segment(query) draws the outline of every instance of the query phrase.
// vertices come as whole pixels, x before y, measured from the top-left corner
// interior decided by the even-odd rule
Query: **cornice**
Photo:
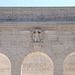
[[[74,10],[75,12],[75,7],[0,7],[0,11],[46,11],[59,10],[59,11],[63,10],[67,11]]]
[[[75,9],[0,9],[0,11],[53,11],[51,10],[58,11],[73,11],[74,10],[75,12]]]
[[[63,26],[0,26],[0,28],[15,28],[22,29],[20,28],[25,29],[33,29],[37,28],[46,29],[56,29],[69,28],[75,28],[75,25],[67,25]]]

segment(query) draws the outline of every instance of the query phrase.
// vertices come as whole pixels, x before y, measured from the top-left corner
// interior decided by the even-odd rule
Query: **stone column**
[[[11,68],[11,75],[21,75],[21,66],[19,62],[15,63],[16,62],[13,62]]]
[[[60,60],[56,60],[54,63],[54,75],[63,75],[63,62]],[[62,58],[61,57],[61,59],[62,59]]]
[[[21,61],[22,63],[21,58],[20,56],[16,54],[17,55],[12,56],[11,59],[11,75],[21,75]]]

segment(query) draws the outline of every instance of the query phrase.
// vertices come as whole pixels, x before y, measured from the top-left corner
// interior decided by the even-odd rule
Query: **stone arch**
[[[53,63],[50,57],[44,53],[42,52],[35,52],[28,54],[24,59],[21,66],[21,75],[26,75],[24,74],[28,75],[26,74],[31,75],[38,75],[36,74],[41,75],[54,75],[53,71],[54,69]]]
[[[65,58],[63,66],[64,74],[65,75],[75,75],[75,52],[70,53],[66,58]]]

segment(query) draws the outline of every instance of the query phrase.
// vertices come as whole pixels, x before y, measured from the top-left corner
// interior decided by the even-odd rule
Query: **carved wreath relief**
[[[37,29],[32,32],[32,36],[30,37],[32,37],[32,41],[35,42],[42,42],[43,38],[43,32],[41,30]]]
[[[32,37],[32,45],[35,51],[36,50],[40,50],[42,48],[43,44],[44,34],[42,30],[38,29],[34,29],[32,32],[31,39]]]

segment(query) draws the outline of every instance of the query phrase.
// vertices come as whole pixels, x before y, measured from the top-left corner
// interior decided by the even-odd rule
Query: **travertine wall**
[[[51,71],[47,74],[51,73],[50,75],[63,75],[64,68],[63,67],[65,58],[70,54],[70,53],[75,52],[75,45],[74,47],[75,41],[75,22],[73,21],[50,21],[52,22],[48,21],[49,22],[45,21],[46,22],[42,21],[40,22],[36,21],[38,22],[27,20],[30,22],[23,22],[23,18],[21,23],[20,21],[19,23],[19,20],[16,20],[16,23],[15,20],[10,22],[11,21],[6,22],[8,21],[3,20],[3,23],[1,19],[0,22],[1,20],[0,25],[0,53],[4,54],[5,55],[9,58],[11,65],[11,75],[22,75],[27,74],[24,71],[24,74],[22,72],[23,63],[26,62],[28,63],[30,59],[32,61],[34,62],[32,62],[33,64],[37,64],[36,60],[40,62],[37,63],[42,62],[40,63],[41,65],[44,60],[44,63],[52,64],[50,63],[54,64],[53,65],[51,69]],[[38,29],[39,29],[44,34],[43,41],[36,41],[34,40],[33,42],[31,35],[32,37],[32,32]],[[74,64],[75,55],[74,57],[73,55],[73,61],[72,59],[72,58],[66,62],[70,61],[72,60]],[[40,72],[38,70],[37,73],[32,74],[30,73],[28,73],[32,75],[36,74],[36,75]],[[32,64],[31,65],[31,67],[33,67],[31,71],[32,73],[32,71],[34,67],[37,71],[37,68],[32,66]],[[27,68],[27,66],[29,67],[30,65],[31,64],[27,65],[29,64],[25,65]],[[26,55],[30,55],[28,57],[28,59],[24,57],[28,56]],[[44,75],[46,74],[40,73],[40,75]],[[3,9],[3,11],[7,11],[5,10]],[[74,69],[71,71],[75,71]],[[67,10],[65,9],[64,9],[65,11]],[[1,58],[0,62],[2,60]],[[23,60],[26,59],[26,61]],[[35,59],[35,63],[34,60],[34,58]],[[75,64],[72,65],[75,66]],[[33,56],[31,55],[34,54]],[[0,69],[1,71],[1,66]],[[10,11],[9,9],[8,11]],[[23,9],[22,11],[24,11]],[[17,11],[16,13],[18,13]],[[35,66],[37,65],[33,65]],[[67,75],[66,73],[65,75]],[[30,69],[29,70],[30,72]],[[75,75],[75,72],[74,73]]]

